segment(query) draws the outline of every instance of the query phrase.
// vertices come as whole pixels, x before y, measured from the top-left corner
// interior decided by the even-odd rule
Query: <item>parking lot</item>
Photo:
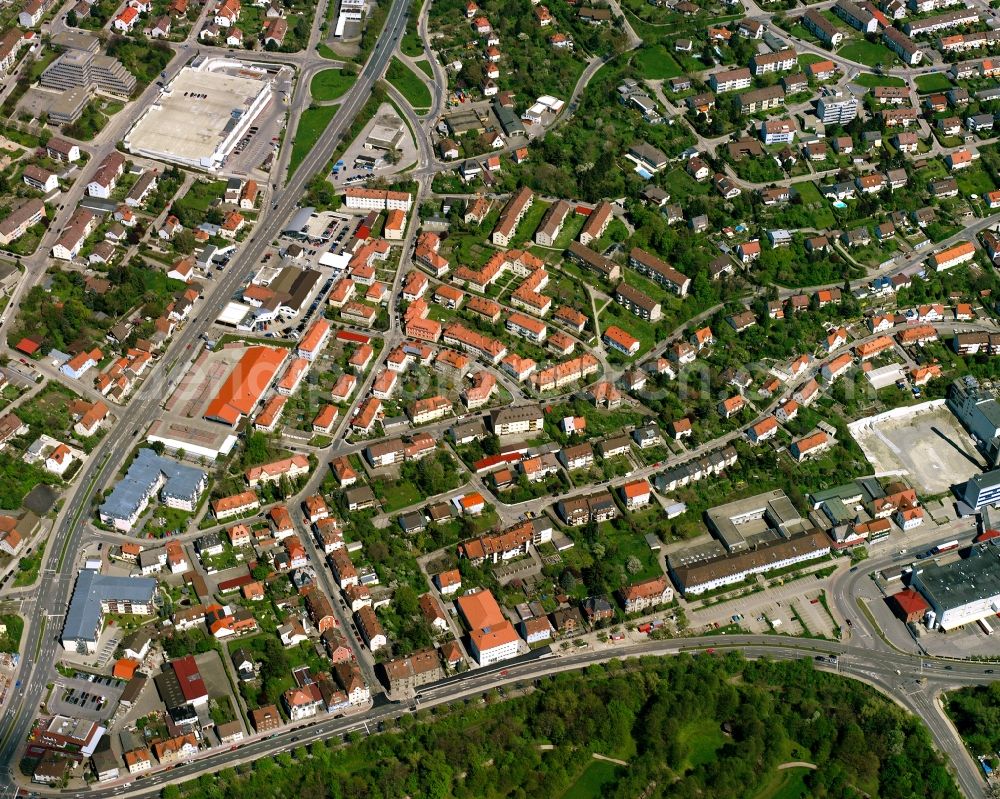
[[[809,634],[833,639],[840,621],[835,622],[823,606],[822,597],[827,580],[818,580],[810,575],[793,581],[708,607],[688,610],[688,621],[691,628],[717,629],[735,624],[747,632],[758,634],[768,633],[773,631],[795,635]]]
[[[388,102],[379,107],[377,112],[343,154],[342,164],[336,173],[329,176],[329,180],[339,188],[351,185],[359,185],[371,177],[395,174],[413,165],[417,160],[417,149],[409,128]],[[378,123],[402,126],[404,133],[396,151],[398,155],[394,164],[384,149],[367,149],[363,146],[370,132]]]
[[[241,176],[248,176],[256,169],[260,169],[264,161],[272,154],[277,155],[281,131],[287,109],[287,99],[290,95],[291,87],[291,75],[283,68],[275,79],[273,97],[257,116],[250,131],[251,135],[244,137],[225,161],[225,170]]]
[[[49,709],[54,712],[97,721],[108,717],[113,708],[117,706],[118,701],[125,685],[115,678],[78,672],[74,677],[60,679],[49,702]]]

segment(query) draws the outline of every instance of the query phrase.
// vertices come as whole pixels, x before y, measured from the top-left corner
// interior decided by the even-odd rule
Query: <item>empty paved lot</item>
[[[952,485],[963,483],[983,469],[982,460],[976,451],[972,440],[952,414],[942,405],[930,408],[925,405],[914,408],[912,412],[889,419],[874,418],[857,422],[851,426],[852,433],[877,474],[903,474],[921,494],[945,494]]]

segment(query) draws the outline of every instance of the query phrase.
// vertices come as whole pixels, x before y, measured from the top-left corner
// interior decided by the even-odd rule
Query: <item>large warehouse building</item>
[[[139,119],[125,137],[125,148],[132,153],[199,169],[218,170],[272,98],[271,78],[265,71],[231,59],[209,58],[183,69],[163,88],[159,97]]]
[[[922,594],[932,608],[927,615],[927,627],[948,631],[979,620],[995,616],[1000,612],[1000,543],[996,539],[973,546],[967,558],[950,562],[916,566],[910,584]]]
[[[261,346],[252,346],[247,348],[204,412],[205,419],[233,426],[240,422],[243,417],[250,415],[267,392],[288,356],[288,351],[281,348]]]

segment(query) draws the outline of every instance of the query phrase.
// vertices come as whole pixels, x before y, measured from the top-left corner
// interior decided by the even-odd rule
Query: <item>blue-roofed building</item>
[[[66,650],[95,654],[102,629],[105,615],[111,613],[150,615],[155,612],[154,601],[157,585],[156,579],[109,576],[102,575],[96,570],[84,569],[79,572],[65,619],[61,640],[62,645]]]
[[[130,531],[147,507],[151,499],[159,492],[160,501],[169,507],[191,512],[195,510],[199,500],[207,485],[207,474],[202,470],[181,464],[159,455],[151,449],[144,448],[139,451],[124,477],[115,487],[98,510],[102,522],[124,532]]]

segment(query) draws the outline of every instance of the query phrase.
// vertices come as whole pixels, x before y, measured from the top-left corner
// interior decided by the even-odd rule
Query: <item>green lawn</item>
[[[4,624],[6,628],[6,632],[0,636],[0,652],[13,653],[19,652],[19,647],[24,625],[23,619],[19,616],[14,614],[0,616],[0,623]]]
[[[593,760],[563,795],[563,799],[598,799],[606,795],[617,778],[617,772],[620,767],[613,763],[601,760]]]
[[[801,198],[803,203],[807,205],[814,203],[820,203],[824,202],[823,198],[815,184],[811,181],[802,181],[792,184],[792,187]]]
[[[872,67],[880,64],[885,67],[892,65],[897,61],[896,56],[882,44],[859,41],[850,42],[842,47],[836,54],[843,58],[862,63]]]
[[[977,194],[981,196],[995,190],[995,185],[988,172],[977,162],[973,166],[960,171],[955,174],[959,189],[964,195]]]
[[[23,587],[31,585],[35,582],[38,576],[44,555],[44,542],[33,552],[29,555],[20,559],[19,564],[19,570],[16,574],[14,581],[14,587]]]
[[[641,76],[646,79],[661,80],[667,80],[682,74],[681,67],[663,45],[659,45],[643,47],[635,57],[634,63]]]
[[[419,503],[424,498],[416,486],[411,483],[398,481],[385,486],[384,509],[388,513]]]
[[[776,772],[772,779],[757,793],[754,799],[804,799],[810,795],[803,779],[809,770],[804,768],[790,768]]]
[[[710,187],[708,183],[699,183],[685,171],[679,168],[675,168],[665,176],[665,181],[666,187],[673,199],[677,199],[691,195],[704,195],[708,193]]]
[[[357,78],[356,74],[348,70],[336,69],[328,69],[317,73],[312,79],[310,86],[310,92],[314,100],[323,101],[331,101],[339,98],[353,85]]]
[[[943,73],[930,73],[917,76],[915,82],[919,93],[924,93],[948,91],[952,86],[951,82]]]
[[[686,745],[688,751],[687,764],[689,769],[714,761],[718,750],[724,745],[726,739],[717,722],[709,719],[702,719],[688,724],[683,727],[680,734],[681,741]]]
[[[289,178],[293,175],[298,166],[316,143],[322,133],[331,121],[337,110],[337,106],[318,106],[308,108],[302,113],[293,139],[292,150],[289,163]]]
[[[815,35],[801,24],[797,23],[789,28],[788,27],[788,32],[794,36],[810,43],[818,44],[820,42]]]
[[[536,199],[525,214],[517,228],[515,235],[515,240],[519,243],[526,246],[530,244],[533,239],[534,234],[541,222],[542,218],[548,209],[550,204]]]
[[[425,57],[415,61],[416,66],[422,70],[428,77],[433,79],[433,69],[429,61]]]
[[[811,64],[820,62],[828,59],[826,57],[813,53],[803,53],[798,55],[798,62],[800,67],[804,68]]]
[[[387,72],[387,79],[395,88],[399,90],[414,109],[419,110],[429,108],[432,102],[430,91],[422,79],[407,66],[396,58],[392,59]]]
[[[906,85],[904,79],[890,76],[882,76],[869,73],[861,73],[852,80],[853,83],[870,88],[891,86],[892,87],[901,87]]]
[[[415,30],[407,30],[400,43],[401,51],[406,55],[412,57],[418,57],[423,55],[423,44],[418,34]]]

